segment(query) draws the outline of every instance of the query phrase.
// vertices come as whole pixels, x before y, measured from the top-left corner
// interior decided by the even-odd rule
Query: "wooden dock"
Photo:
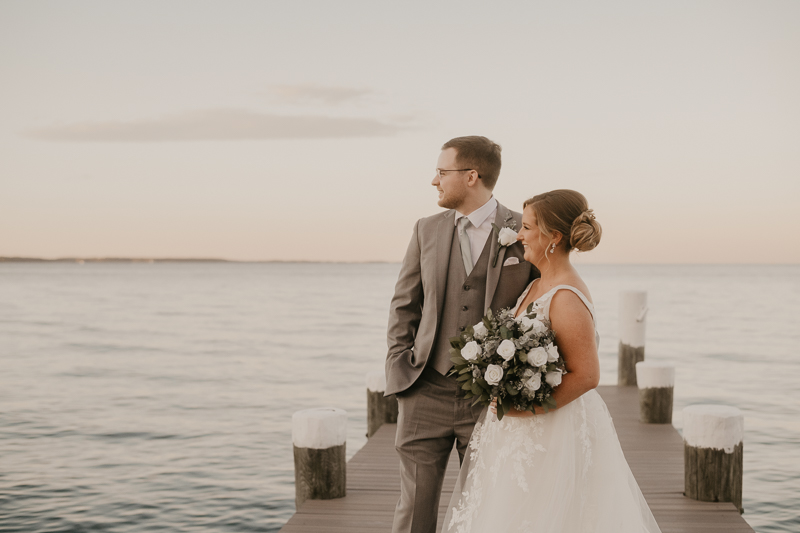
[[[753,529],[744,520],[732,503],[712,503],[696,501],[683,496],[684,487],[683,440],[673,425],[640,424],[639,420],[638,389],[634,387],[600,386],[598,390],[610,410],[627,461],[663,533],[752,533]],[[347,496],[338,500],[307,500],[282,529],[281,533],[390,533],[394,509],[399,497],[399,463],[394,446],[395,424],[385,424],[347,464]],[[439,511],[439,531],[458,473],[457,455],[453,452],[446,476]]]

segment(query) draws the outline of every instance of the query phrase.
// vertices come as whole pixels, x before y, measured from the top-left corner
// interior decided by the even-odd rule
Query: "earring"
[[[552,254],[554,253],[556,244],[554,243],[552,243],[550,251],[551,255]]]

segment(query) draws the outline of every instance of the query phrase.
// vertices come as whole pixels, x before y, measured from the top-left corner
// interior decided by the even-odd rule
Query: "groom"
[[[433,183],[439,193],[438,205],[448,210],[417,221],[401,269],[390,308],[386,370],[386,395],[396,394],[399,402],[396,448],[400,457],[401,495],[394,514],[393,533],[435,533],[443,477],[454,442],[462,462],[474,425],[484,407],[464,398],[456,378],[447,375],[452,366],[449,339],[482,319],[488,307],[494,311],[512,306],[530,281],[540,275],[537,270],[523,259],[524,249],[518,241],[503,247],[498,239],[498,228],[521,229],[521,215],[499,204],[491,194],[501,169],[501,147],[483,136],[456,137],[443,145]]]

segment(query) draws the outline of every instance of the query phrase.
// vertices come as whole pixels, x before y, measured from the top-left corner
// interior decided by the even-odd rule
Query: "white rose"
[[[545,332],[547,330],[547,326],[542,321],[536,318],[531,321],[532,327],[532,332],[536,334],[540,334]]]
[[[514,356],[516,348],[513,341],[506,339],[501,342],[497,349],[497,353],[506,361],[509,361]]]
[[[557,371],[548,372],[545,377],[546,382],[552,387],[556,387],[560,384],[562,380],[562,376],[561,371],[557,370]]]
[[[529,351],[527,355],[527,360],[529,364],[533,366],[540,367],[546,364],[548,359],[548,353],[544,348],[540,347],[536,347]]]
[[[487,336],[488,331],[484,323],[481,321],[473,327],[473,336],[478,339],[481,340]]]
[[[480,349],[476,341],[469,341],[461,350],[461,356],[465,359],[469,361],[473,361],[476,359]]]
[[[502,367],[498,365],[490,364],[487,368],[484,377],[488,384],[493,385],[493,386],[499,384],[503,376],[503,371]]]
[[[499,230],[499,244],[502,246],[509,246],[514,243],[517,239],[517,232],[507,227],[505,227]]]
[[[526,332],[531,329],[534,325],[534,320],[529,317],[525,315],[523,315],[515,319],[520,325],[523,332]]]
[[[538,390],[541,386],[541,373],[537,372],[524,383],[524,386],[530,391],[534,391]]]
[[[558,349],[555,345],[551,343],[546,347],[547,353],[547,362],[554,362],[558,360],[559,356]]]

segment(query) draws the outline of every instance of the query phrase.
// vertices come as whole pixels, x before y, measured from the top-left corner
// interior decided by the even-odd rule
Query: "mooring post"
[[[294,452],[296,495],[296,507],[299,508],[307,499],[329,499],[345,497],[346,491],[346,452],[347,412],[341,409],[335,408],[316,408],[295,412],[292,417],[292,436]]]
[[[730,502],[742,513],[743,450],[743,414],[738,408],[726,406],[705,404],[689,406],[683,409],[683,430],[685,465],[685,496],[701,501]]]
[[[672,422],[673,402],[673,394],[675,375],[674,366],[662,363],[640,361],[635,364],[640,403],[640,421],[644,423],[667,424]]]
[[[625,291],[620,293],[619,320],[619,328],[620,336],[618,354],[618,385],[623,386],[637,385],[636,368],[636,363],[644,360],[645,334],[646,317],[647,313],[647,293],[643,291]]]
[[[367,421],[368,425],[367,436],[369,438],[385,423],[397,423],[398,407],[397,399],[394,395],[384,396],[386,386],[385,371],[382,369],[373,371],[367,373],[366,377],[367,395]]]

